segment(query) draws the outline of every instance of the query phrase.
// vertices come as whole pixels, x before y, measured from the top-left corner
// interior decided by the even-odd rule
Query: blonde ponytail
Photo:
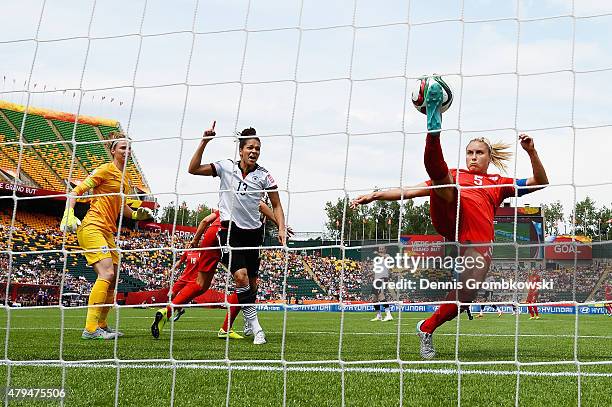
[[[507,163],[511,160],[513,155],[512,151],[506,151],[513,146],[512,145],[499,141],[495,143],[491,143],[486,137],[480,137],[470,140],[469,144],[473,142],[481,142],[487,145],[490,155],[491,159],[491,163],[495,166],[501,171],[507,173],[508,167]]]

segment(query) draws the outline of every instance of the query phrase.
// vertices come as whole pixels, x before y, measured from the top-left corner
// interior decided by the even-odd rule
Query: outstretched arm
[[[526,186],[538,186],[542,188],[546,186],[549,182],[546,172],[537,152],[534,145],[533,139],[528,134],[520,134],[519,136],[521,147],[526,151],[530,158],[533,172],[533,176],[526,179]],[[532,191],[536,189],[531,189],[528,191]]]
[[[350,207],[353,209],[360,205],[368,204],[374,201],[382,200],[389,201],[405,199],[412,199],[418,197],[430,196],[430,190],[425,182],[424,182],[411,187],[397,188],[390,189],[383,191],[377,191],[364,195],[358,197],[350,203]]]
[[[203,137],[194,154],[190,162],[188,170],[189,173],[195,175],[212,176],[215,174],[214,169],[211,164],[206,164],[202,165],[201,161],[204,150],[210,141],[215,135],[215,130],[216,121],[214,121],[212,125],[211,129],[205,131]]]
[[[218,215],[214,211],[212,213],[202,219],[199,224],[195,234],[192,240],[189,244],[189,248],[197,247],[205,230],[215,221]]]
[[[138,221],[145,220],[149,220],[153,219],[153,213],[151,209],[140,206],[137,210],[132,210],[125,202],[123,209],[123,214],[124,218],[127,218]]]

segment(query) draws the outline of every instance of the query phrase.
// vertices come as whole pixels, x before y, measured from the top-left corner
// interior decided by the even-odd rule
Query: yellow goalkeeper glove
[[[145,220],[153,219],[153,213],[150,208],[140,207],[135,211],[132,211],[131,217],[134,220],[140,221]]]
[[[82,222],[75,216],[73,208],[67,208],[64,213],[63,217],[60,224],[60,230],[64,232],[76,232],[77,228]]]

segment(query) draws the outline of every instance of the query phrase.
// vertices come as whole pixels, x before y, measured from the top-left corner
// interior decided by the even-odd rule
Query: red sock
[[[534,308],[535,314],[537,316],[539,316],[538,307],[536,306],[532,307]]]
[[[528,310],[531,317],[535,316],[534,315],[533,308],[532,306],[528,306]]]
[[[421,331],[429,333],[433,333],[435,329],[444,323],[453,319],[457,316],[458,308],[456,304],[441,304],[439,308],[421,325]],[[455,300],[455,291],[451,291],[447,296],[445,300],[450,301]]]
[[[448,167],[444,159],[440,142],[440,136],[436,135],[428,134],[426,138],[426,143],[424,157],[424,162],[427,173],[432,181],[440,180],[447,176],[449,172]]]
[[[241,308],[237,306],[230,306],[230,312],[226,314],[222,329],[227,332],[233,325],[233,323],[239,312]],[[233,293],[227,297],[228,303],[233,304],[238,304],[238,297],[236,293]],[[229,327],[228,324],[228,319],[229,321]]]
[[[175,307],[179,305],[187,304],[195,298],[203,293],[205,291],[195,282],[191,282],[181,289],[181,291],[172,299],[172,303]],[[168,305],[168,315],[167,313],[168,319],[171,315],[171,309]]]
[[[608,311],[609,314],[612,314],[612,304],[607,304],[606,307]]]

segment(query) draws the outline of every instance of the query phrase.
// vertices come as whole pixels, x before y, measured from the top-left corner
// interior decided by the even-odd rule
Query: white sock
[[[254,318],[250,319],[248,322],[254,334],[258,333],[258,332],[263,330],[259,323],[257,315],[255,314]]]

